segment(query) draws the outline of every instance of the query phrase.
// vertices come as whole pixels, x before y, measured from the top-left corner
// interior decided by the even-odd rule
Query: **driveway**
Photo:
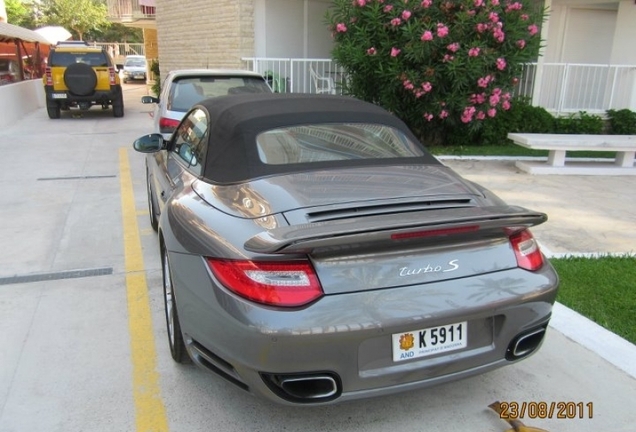
[[[172,363],[165,337],[158,244],[147,215],[143,156],[130,149],[134,138],[151,130],[150,108],[137,102],[145,92],[145,85],[125,85],[126,113],[122,120],[96,108],[79,116],[64,114],[61,120],[49,120],[43,108],[0,133],[0,187],[2,191],[0,279],[0,432],[137,431],[304,431],[503,431],[511,427],[486,407],[494,401],[513,402],[526,407],[524,424],[554,432],[633,431],[635,416],[630,407],[636,399],[636,378],[552,327],[540,352],[527,360],[477,377],[437,387],[391,396],[324,407],[283,407],[256,399],[205,371]],[[491,188],[508,201],[548,212],[551,220],[534,231],[539,241],[552,252],[628,252],[634,243],[634,178],[608,179],[577,177],[550,180],[517,173],[507,162],[447,161],[455,170]],[[540,401],[556,408],[552,413],[537,411]],[[622,352],[636,364],[636,355],[627,349]],[[556,419],[558,413],[571,418]],[[607,338],[602,331],[596,339]]]

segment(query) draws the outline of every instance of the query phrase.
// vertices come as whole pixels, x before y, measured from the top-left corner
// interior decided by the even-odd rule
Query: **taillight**
[[[170,133],[174,132],[174,131],[180,123],[180,121],[164,117],[161,117],[159,121],[159,126],[161,134],[162,133]]]
[[[109,76],[109,83],[111,86],[116,85],[116,72],[113,66],[108,68]]]
[[[51,86],[53,85],[52,72],[50,67],[46,67],[45,70],[45,76],[46,84],[47,86]]]
[[[322,288],[313,268],[309,262],[304,261],[274,262],[260,262],[245,260],[228,260],[207,258],[207,262],[215,277],[228,289],[244,298],[263,304],[287,307],[298,307],[309,303],[323,296]]]
[[[521,268],[532,271],[538,270],[544,263],[543,257],[538,244],[529,230],[525,229],[510,236],[509,239],[515,254],[518,266]]]

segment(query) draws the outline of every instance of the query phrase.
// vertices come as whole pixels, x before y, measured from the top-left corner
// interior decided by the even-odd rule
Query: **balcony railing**
[[[535,89],[538,79],[536,62],[525,65],[514,92],[516,96],[525,96],[533,98],[532,104],[540,106],[557,115],[572,113],[583,111],[602,114],[609,109],[626,109],[636,110],[636,65],[608,65],[553,63],[544,63],[540,79],[540,87]],[[256,58],[243,58],[244,68],[258,72],[267,77],[275,91],[301,93],[325,93],[325,83],[330,79],[333,84],[331,93],[341,94],[340,84],[345,76],[342,68],[329,59]]]
[[[155,19],[156,11],[156,7],[155,0],[107,0],[108,11],[108,15],[112,20],[122,22],[132,22],[144,19]]]

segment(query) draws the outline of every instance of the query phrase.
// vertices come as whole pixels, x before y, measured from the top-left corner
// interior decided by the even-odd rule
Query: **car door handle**
[[[161,195],[162,198],[165,198],[165,191],[161,191],[160,195]]]

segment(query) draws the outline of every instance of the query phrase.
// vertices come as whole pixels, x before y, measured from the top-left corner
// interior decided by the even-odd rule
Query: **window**
[[[174,81],[172,85],[172,92],[169,98],[168,109],[175,111],[185,112],[190,109],[193,105],[207,98],[242,93],[271,93],[271,90],[263,78],[249,77],[199,76],[197,77],[185,77]]]
[[[200,109],[196,109],[188,115],[180,126],[174,133],[174,139],[175,141],[173,151],[174,155],[186,165],[187,169],[196,175],[202,175],[202,167],[207,147],[207,141],[208,121],[204,111]]]
[[[375,124],[318,124],[297,126],[275,129],[260,134],[255,138],[260,160],[266,164],[276,165],[343,160],[353,160],[416,157],[424,156],[425,152],[421,146],[411,141],[401,132],[388,126]]]

